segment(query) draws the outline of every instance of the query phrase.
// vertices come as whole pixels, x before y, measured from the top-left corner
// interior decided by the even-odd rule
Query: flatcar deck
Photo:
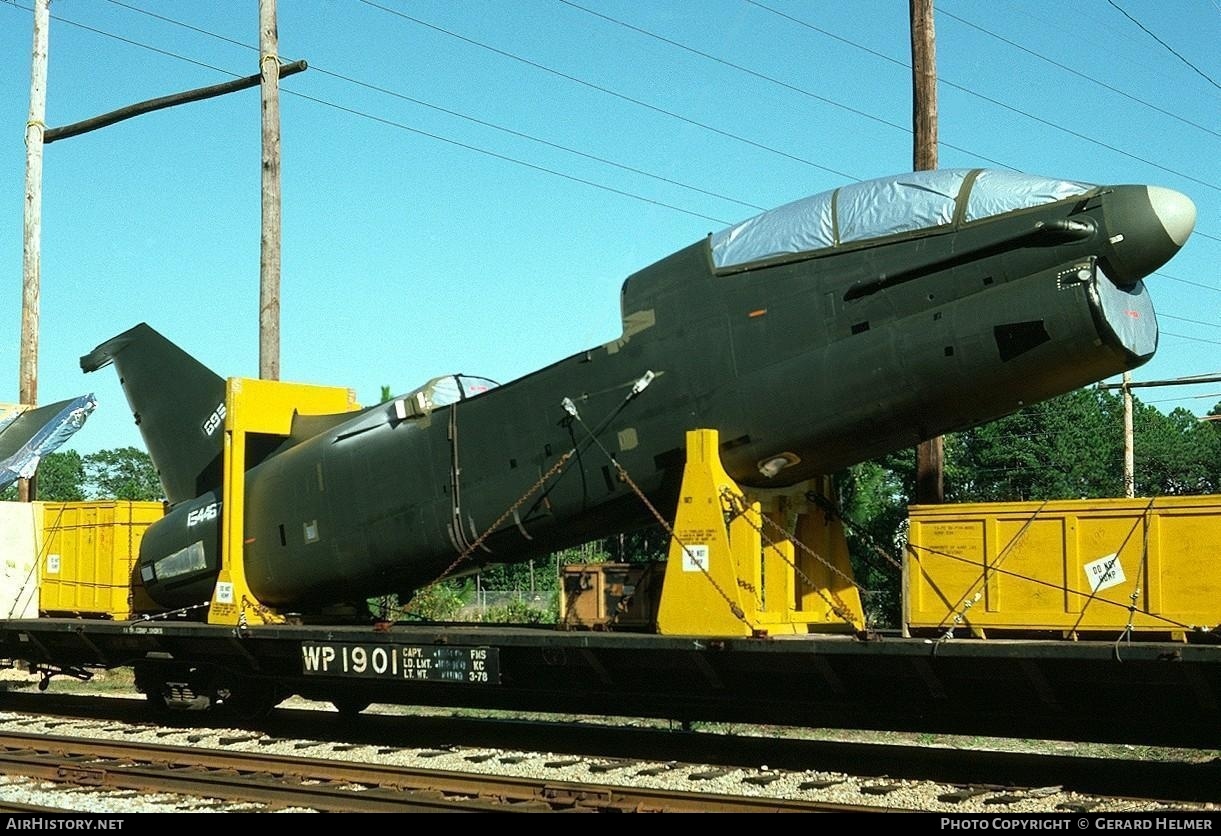
[[[189,622],[41,619],[0,621],[0,656],[54,669],[148,666],[214,669],[305,697],[358,706],[373,702],[777,724],[1102,741],[1221,748],[1221,645],[1195,643],[970,639],[934,640],[885,636],[874,640],[820,635],[773,638],[682,637],[484,625],[261,626],[245,629]]]

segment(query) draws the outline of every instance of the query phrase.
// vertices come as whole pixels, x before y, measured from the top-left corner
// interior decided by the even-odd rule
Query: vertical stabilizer
[[[223,448],[225,404],[225,381],[146,324],[142,323],[100,345],[80,360],[82,371],[92,372],[114,362],[127,399],[170,503],[177,504],[219,486]]]

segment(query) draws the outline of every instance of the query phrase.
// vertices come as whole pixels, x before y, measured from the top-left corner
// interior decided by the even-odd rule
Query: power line
[[[377,122],[537,171],[550,174],[571,181],[668,209],[723,225],[730,225],[731,221],[700,213],[634,193],[612,187],[482,148],[450,138],[435,134],[332,102],[284,88],[283,93],[308,100]],[[52,19],[134,46],[234,77],[241,77],[239,74],[169,51],[111,33],[53,14]]]
[[[557,0],[573,8],[627,29],[655,39],[672,46],[789,90],[839,108],[908,134],[913,133],[910,128],[813,92],[803,88],[702,51],[607,15],[579,5],[571,0]],[[965,153],[1007,168],[1012,168],[1001,162],[960,146],[940,141],[940,145]]]
[[[803,164],[825,171],[855,182],[862,181],[860,177],[825,166],[767,145],[687,117],[554,69],[504,50],[483,43],[419,19],[400,11],[383,6],[370,0],[359,0],[364,4],[469,44],[605,94],[754,147]]]
[[[1215,87],[1221,88],[1221,86],[1168,44],[1141,23],[1134,17],[1112,0],[1107,0],[1107,2],[1175,56],[1202,77],[1211,83]]]
[[[485,127],[623,170],[708,196],[724,200],[750,209],[764,211],[768,208],[695,186],[557,143],[422,100],[324,68],[312,63],[309,68],[316,73],[329,76],[363,88],[396,98]],[[107,0],[107,2],[179,27],[257,52],[258,47],[131,5],[120,0]]]
[[[1005,103],[994,98],[949,81],[942,76],[938,82],[967,93],[1004,109],[1017,113],[1043,125],[1166,172],[1215,190],[1221,191],[1221,186],[1202,180],[1117,147]],[[826,31],[813,26],[800,19],[771,8],[755,0],[745,0],[749,3],[780,17],[824,34]],[[838,36],[833,36],[839,40],[862,49],[900,66],[909,67],[910,65]],[[938,143],[979,157],[979,153],[944,143]],[[567,0],[559,0],[570,5],[576,5]]]
[[[590,159],[701,193],[736,203],[751,208],[762,210],[763,207],[676,181],[619,163],[529,135],[455,111],[450,110],[397,92],[334,72],[316,67],[317,71],[344,81],[395,97],[460,118]],[[327,106],[335,107],[355,115],[379,122],[481,153],[539,171],[545,172],[573,181],[644,201],[707,220],[728,224],[728,221],[688,210],[630,192],[609,187],[581,178],[568,175],[558,171],[494,152],[452,139],[420,130],[388,119],[384,119],[365,112],[343,106],[321,99],[286,91]],[[690,120],[682,116],[597,86],[512,54],[478,42],[397,11],[366,0],[361,0],[366,4],[471,44],[560,76],[578,83],[688,122],[695,125],[738,140],[853,180],[860,179],[851,175],[800,158],[704,124]],[[136,41],[56,15],[55,19],[88,31],[201,67],[237,77],[235,73],[176,53]],[[211,37],[248,49],[255,49],[249,45],[213,32],[145,10],[117,0],[107,0],[114,4]],[[691,51],[717,61],[721,60],[660,37],[610,18],[605,18],[611,21]],[[601,17],[605,16],[588,10],[566,0],[559,0],[573,7]],[[860,45],[852,44],[895,63],[902,63]],[[1195,285],[1209,289],[1217,289],[1169,276],[1172,280]],[[746,1],[786,18],[787,16],[761,5],[753,0]],[[822,32],[824,31],[803,22],[792,19],[802,25]],[[754,74],[753,71],[722,61],[730,66]],[[969,153],[975,154],[968,150],[954,146],[947,146]],[[25,8],[10,0],[6,1],[17,8]],[[832,35],[830,36],[851,44],[851,41]],[[1201,232],[1196,232],[1205,237],[1213,237]],[[1182,336],[1167,332],[1162,332],[1174,336]],[[1186,339],[1201,339],[1183,336]],[[989,160],[1000,165],[1005,164]],[[777,81],[780,85],[785,83]],[[890,124],[884,120],[878,120]]]
[[[1221,288],[1189,280],[1184,279],[1166,274],[1159,271],[1155,271],[1150,275],[1157,275],[1176,282],[1209,290],[1216,292],[1221,292]]]
[[[1179,401],[1182,400],[1208,399],[1215,398],[1221,398],[1221,392],[1216,392],[1202,395],[1184,396],[1177,398],[1172,398],[1144,401],[1144,403],[1153,404]]]
[[[1206,383],[1214,383],[1221,382],[1221,375],[1198,375],[1190,377],[1183,377],[1166,380],[1131,381],[1112,384],[1096,383],[1095,388],[1102,390],[1116,390],[1159,387],[1175,387],[1200,385]]]
[[[217,33],[194,26],[185,22],[167,17],[118,0],[107,0],[107,2],[174,25],[186,29],[250,50],[259,51],[258,47]],[[312,64],[310,69],[315,69]]]
[[[388,119],[333,102],[295,91],[284,89],[285,94],[317,103],[382,124],[400,129],[537,171],[553,175],[574,182],[590,186],[615,194],[631,198],[657,206],[667,208],[691,216],[727,225],[733,222],[683,208],[634,193],[612,187],[512,157],[419,129]]]
[[[487,127],[605,164],[702,194],[761,211],[766,208],[755,204],[678,181],[624,164],[527,134],[394,91],[337,73],[314,65],[315,71],[360,86]],[[564,74],[518,56],[470,39],[400,12],[366,0],[361,0],[368,5],[479,47],[543,70],[648,108],[658,110],[653,106]],[[726,65],[847,109],[910,133],[908,128],[878,118],[793,86],[715,57],[585,8],[567,0],[559,0],[574,8],[601,18]],[[909,65],[864,46],[767,7],[753,0],[746,1],[760,8],[874,55],[906,69]],[[118,0],[107,0],[113,4],[248,49],[255,49],[250,45],[186,23],[148,11]],[[707,125],[690,120],[666,110],[659,111],[663,113],[701,127],[748,143],[853,180],[860,179],[839,171],[802,159]],[[1012,166],[958,146],[942,143],[947,147],[962,151],[1014,171]],[[979,95],[967,88],[950,84],[974,95]],[[1137,157],[1135,158],[1158,167],[1156,163]],[[1209,238],[1213,238],[1200,230],[1196,234]],[[996,102],[1005,108],[1010,106]],[[1198,180],[1203,185],[1211,185]]]
[[[623,170],[708,196],[724,200],[750,209],[764,211],[768,208],[682,182],[638,168],[560,144],[434,104],[332,71],[311,64],[315,71],[358,86],[415,104],[520,138]]]
[[[1161,330],[1160,333],[1164,335],[1192,341],[1212,344],[1217,345],[1221,345],[1221,341],[1179,334],[1172,332]]]
[[[1157,316],[1164,318],[1210,327],[1221,328],[1221,323],[1197,320],[1164,313],[1162,313]]]
[[[176,53],[133,40],[72,20],[55,15],[50,15],[53,19],[87,31],[156,53],[192,64],[199,67],[215,71],[236,78],[242,77],[241,75]],[[19,5],[15,0],[5,0],[6,4],[21,10],[32,12],[31,8]]]
[[[1186,124],[1219,137],[1221,133],[1131,94],[1069,66],[1004,37],[980,25],[940,8],[938,12],[939,16],[947,17],[990,36],[1056,67],[1111,91],[1128,99]]]

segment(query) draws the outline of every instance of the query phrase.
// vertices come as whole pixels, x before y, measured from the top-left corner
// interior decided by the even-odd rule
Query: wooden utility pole
[[[263,211],[260,298],[260,375],[266,378],[279,378],[280,170],[278,91],[279,78],[307,69],[305,60],[281,66],[278,61],[278,41],[274,0],[260,0],[260,71],[258,75],[145,101],[62,127],[48,129],[45,125],[50,0],[34,0],[30,106],[25,135],[27,151],[24,214],[22,313],[19,365],[19,403],[28,406],[36,406],[39,327],[41,201],[43,145],[82,134],[143,114],[189,102],[200,101],[261,84],[263,117],[262,192]],[[19,498],[26,502],[34,497],[33,480],[19,480]]]
[[[43,145],[45,122],[50,0],[34,0],[32,60],[29,113],[25,132],[26,152],[26,171],[23,226],[23,269],[21,335],[19,363],[19,402],[25,405],[36,406],[38,393],[39,312],[40,306],[40,257]],[[21,479],[18,486],[19,500],[27,503],[36,496],[33,480]]]
[[[909,0],[911,20],[911,50],[912,54],[914,163],[915,170],[932,170],[938,167],[937,84],[933,0]]]
[[[1123,478],[1125,497],[1131,498],[1135,497],[1134,482],[1134,433],[1132,380],[1130,372],[1124,372],[1122,385],[1123,405],[1124,451]]]
[[[280,244],[281,222],[280,161],[280,125],[278,87],[279,78],[278,37],[275,0],[259,0],[260,63],[262,118],[262,207],[259,314],[259,376],[264,379],[278,380],[280,376]]]
[[[913,93],[913,158],[915,170],[930,170],[938,167],[937,112],[937,85],[933,4],[933,0],[909,0]],[[943,440],[940,436],[920,443],[917,448],[916,487],[916,502],[920,504],[941,503],[944,499],[943,458],[944,452]]]
[[[1135,496],[1134,441],[1134,407],[1132,389],[1150,387],[1183,386],[1221,382],[1221,375],[1198,375],[1174,379],[1133,382],[1130,372],[1124,372],[1120,384],[1098,384],[1097,388],[1103,390],[1121,390],[1123,407],[1124,454],[1123,477],[1125,496],[1131,498]],[[1221,419],[1221,416],[1206,416],[1198,419],[1202,421],[1213,421]]]

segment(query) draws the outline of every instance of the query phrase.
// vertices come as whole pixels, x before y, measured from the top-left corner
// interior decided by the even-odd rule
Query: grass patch
[[[60,675],[52,678],[49,690],[58,693],[78,694],[134,695],[138,693],[135,687],[133,670],[129,667],[121,667],[108,670],[94,670],[92,678],[87,681],[82,681],[69,676]],[[29,673],[23,666],[19,668],[13,668],[0,672],[0,691],[23,692],[37,689],[41,676]]]

